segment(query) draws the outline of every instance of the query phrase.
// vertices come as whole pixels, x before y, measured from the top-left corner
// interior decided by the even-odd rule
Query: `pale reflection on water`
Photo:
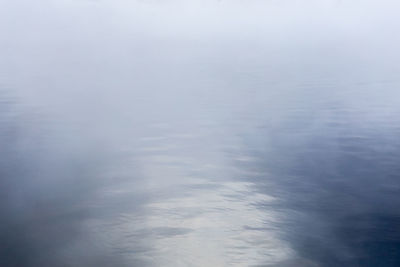
[[[131,258],[135,261],[141,260],[155,266],[163,265],[168,266],[219,266],[248,264],[253,265],[278,262],[286,259],[293,254],[289,246],[277,236],[279,221],[279,214],[272,210],[259,210],[257,204],[269,204],[273,198],[254,192],[251,184],[237,182],[212,184],[204,181],[193,181],[192,184],[178,188],[174,186],[174,190],[180,189],[181,195],[176,195],[147,203],[144,207],[146,211],[144,215],[140,216],[133,214],[123,214],[107,222],[101,221],[95,229],[108,229],[103,224],[112,225],[107,235],[111,234],[113,239],[108,241],[118,248],[118,253],[124,253],[126,257]]]
[[[100,241],[112,247],[115,253],[123,255],[130,262],[153,266],[233,266],[271,264],[282,262],[292,258],[295,254],[288,243],[280,238],[280,223],[284,215],[273,209],[275,198],[259,191],[254,183],[228,179],[244,173],[242,169],[226,164],[228,160],[220,147],[232,147],[226,140],[218,142],[218,136],[213,135],[213,127],[199,128],[198,134],[176,133],[179,125],[153,125],[149,128],[163,129],[164,136],[155,137],[147,136],[139,139],[138,149],[139,153],[133,160],[140,163],[141,174],[146,180],[140,189],[136,181],[126,181],[123,187],[119,186],[114,189],[104,191],[97,204],[106,203],[112,199],[122,199],[134,202],[137,195],[143,194],[148,196],[139,213],[123,211],[114,217],[90,220],[88,227]],[[233,160],[248,161],[252,159],[239,156]],[[186,129],[194,127],[193,125],[183,123],[180,127]],[[204,148],[204,144],[210,145]]]

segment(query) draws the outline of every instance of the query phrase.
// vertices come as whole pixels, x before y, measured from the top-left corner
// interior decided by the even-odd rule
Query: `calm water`
[[[0,266],[67,266],[311,266],[400,266],[400,39],[396,33],[400,30],[399,5],[392,1],[288,1],[158,1],[20,0],[2,0],[0,7]]]

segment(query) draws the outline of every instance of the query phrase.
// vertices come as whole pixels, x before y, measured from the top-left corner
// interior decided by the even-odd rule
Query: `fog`
[[[399,4],[395,1],[294,0],[246,1],[207,0],[203,1],[89,0],[0,0],[0,241],[0,266],[398,266],[400,242],[399,224],[400,96],[398,75],[400,70]]]

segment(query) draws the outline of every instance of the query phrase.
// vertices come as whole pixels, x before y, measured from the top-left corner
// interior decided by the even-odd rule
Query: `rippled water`
[[[20,0],[0,2],[0,266],[400,266],[400,121],[399,38],[396,34],[400,24],[396,11],[398,4],[388,0],[382,2],[310,1],[215,1],[193,2],[44,0],[37,2]]]

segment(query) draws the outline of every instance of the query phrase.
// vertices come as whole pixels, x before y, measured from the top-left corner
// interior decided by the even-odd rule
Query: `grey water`
[[[213,1],[39,0],[1,0],[0,5],[0,265],[5,267],[162,266],[400,266],[400,65],[399,4],[394,1],[285,0],[281,1]]]

